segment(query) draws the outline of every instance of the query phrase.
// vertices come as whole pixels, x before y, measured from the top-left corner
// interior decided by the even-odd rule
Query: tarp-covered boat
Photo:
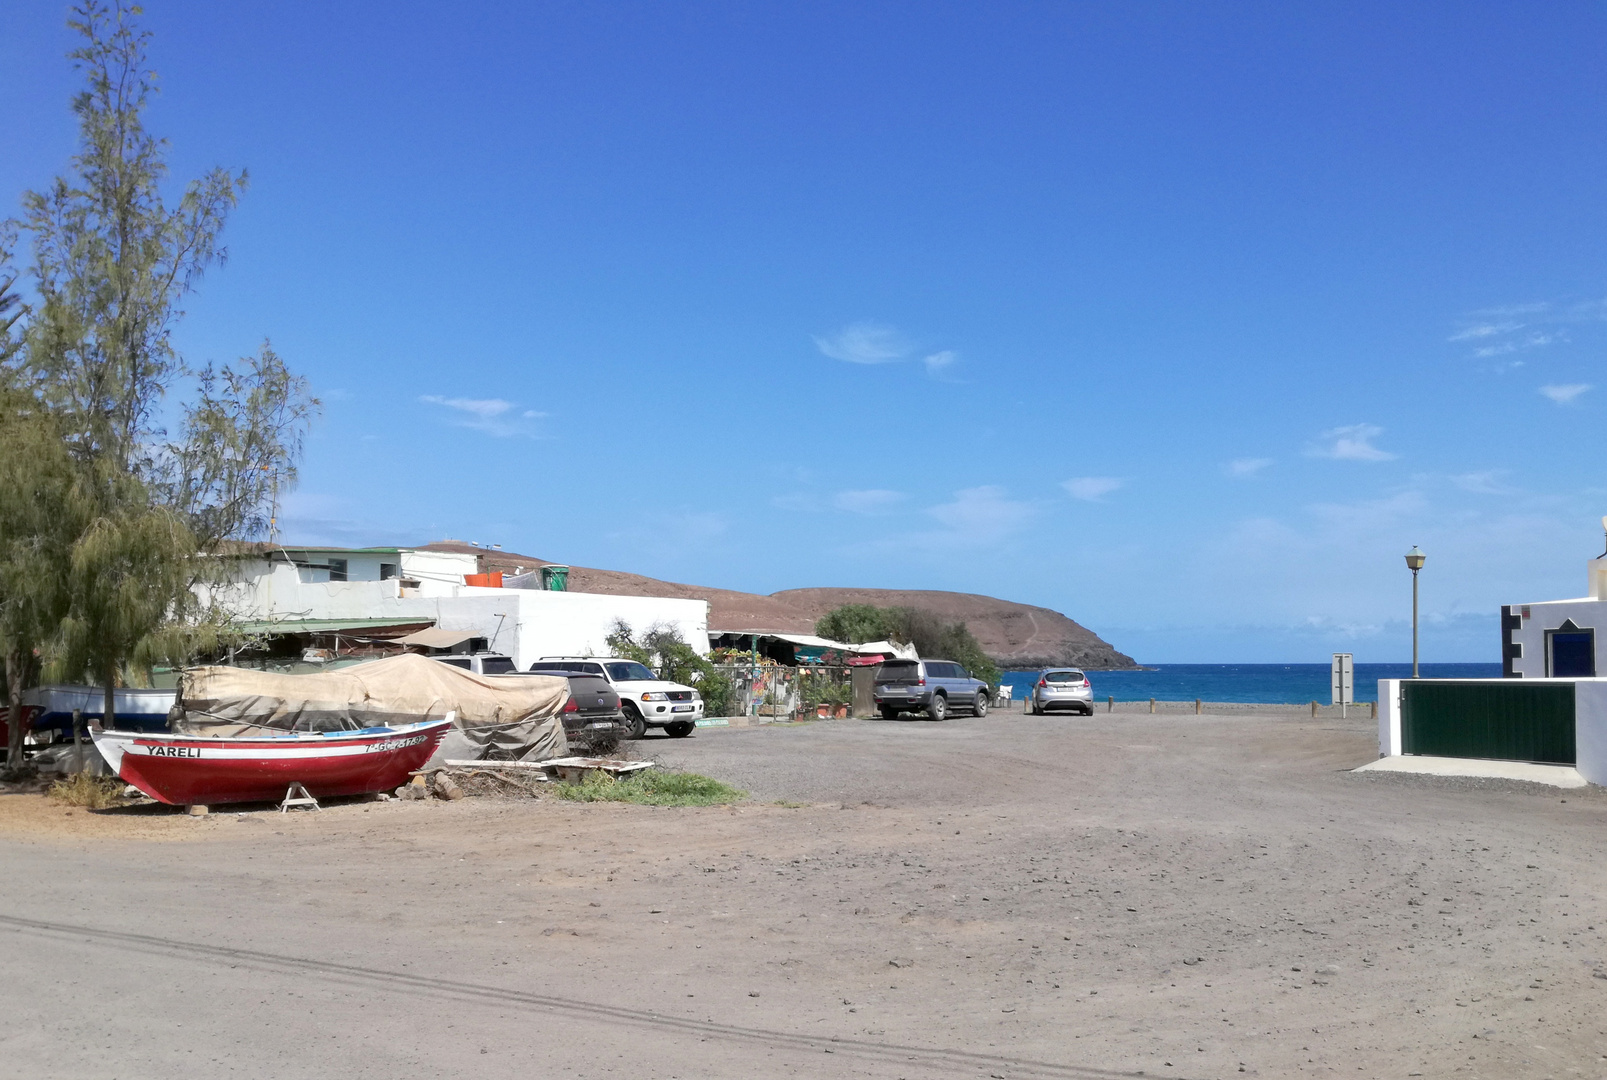
[[[290,675],[223,666],[193,668],[185,672],[180,682],[174,731],[188,734],[243,737],[292,731],[313,732],[356,730],[454,716],[453,728],[442,741],[434,760],[491,758],[536,761],[568,753],[560,712],[570,693],[566,678],[548,675],[481,676],[417,654],[404,654],[323,673]]]
[[[260,735],[240,737],[92,730],[93,741],[114,773],[160,803],[180,805],[275,801],[285,797],[291,784],[301,783],[313,797],[352,795],[385,790],[405,783],[436,751],[454,719],[450,717],[394,727],[377,727],[364,730]]]

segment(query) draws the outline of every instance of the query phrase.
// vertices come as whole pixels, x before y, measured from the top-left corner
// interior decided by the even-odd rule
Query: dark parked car
[[[629,732],[629,724],[621,710],[619,696],[603,677],[590,673],[542,671],[538,674],[566,676],[570,684],[570,696],[564,707],[562,714],[566,737],[572,747],[596,754],[612,753]]]
[[[957,663],[939,660],[888,660],[879,666],[874,679],[874,701],[885,719],[894,719],[904,711],[924,711],[934,720],[944,720],[953,708],[968,710],[978,717],[986,715],[991,699],[989,684],[972,677]]]

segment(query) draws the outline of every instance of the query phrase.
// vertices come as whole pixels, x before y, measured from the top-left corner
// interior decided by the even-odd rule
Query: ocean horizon
[[[1087,670],[1096,701],[1113,697],[1118,701],[1172,700],[1269,704],[1305,704],[1314,700],[1327,705],[1331,699],[1329,663],[1302,664],[1148,664],[1141,670],[1109,671]],[[1411,663],[1356,663],[1353,696],[1358,704],[1377,700],[1377,682],[1381,679],[1411,678]],[[1423,678],[1500,678],[1503,672],[1500,662],[1419,664],[1420,673]],[[1000,684],[1011,686],[1015,701],[1020,701],[1037,678],[1040,670],[1003,672]]]

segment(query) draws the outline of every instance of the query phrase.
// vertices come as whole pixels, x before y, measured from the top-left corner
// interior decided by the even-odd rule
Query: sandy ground
[[[1500,782],[1346,773],[1376,754],[1372,721],[1310,718],[1307,711],[1214,716],[989,717],[702,730],[689,740],[646,739],[648,755],[740,784],[753,798],[732,809],[658,809],[539,800],[363,804],[284,816],[261,811],[193,819],[158,810],[70,813],[35,796],[0,796],[1,1077],[862,1077],[1607,1076],[1606,795]]]

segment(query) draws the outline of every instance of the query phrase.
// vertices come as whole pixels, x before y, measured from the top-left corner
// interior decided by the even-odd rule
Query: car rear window
[[[532,673],[557,672],[567,672],[580,670],[585,666],[580,664],[569,664],[558,662],[538,662],[531,665],[527,670]]]
[[[1081,671],[1052,671],[1046,673],[1045,680],[1050,683],[1081,683],[1086,679]]]
[[[884,662],[877,670],[875,681],[880,682],[886,682],[915,681],[919,679],[919,666],[916,662],[908,661]]]
[[[482,670],[484,674],[501,674],[510,673],[516,670],[515,665],[511,658],[505,657],[487,657],[482,659]]]
[[[441,662],[446,664],[464,669],[468,669],[472,666],[470,660],[466,658],[436,658]]]

